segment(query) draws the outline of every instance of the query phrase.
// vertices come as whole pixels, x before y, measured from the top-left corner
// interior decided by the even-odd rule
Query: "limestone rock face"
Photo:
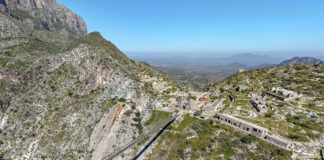
[[[58,4],[55,0],[2,0],[0,3],[3,7],[4,5],[8,14],[21,21],[33,28],[39,29],[52,30],[56,30],[64,34],[67,34],[74,37],[84,36],[87,32],[86,25],[82,18],[77,15],[62,5]]]

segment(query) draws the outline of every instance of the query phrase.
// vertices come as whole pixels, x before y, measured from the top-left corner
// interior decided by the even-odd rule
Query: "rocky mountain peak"
[[[291,65],[304,64],[321,64],[324,62],[319,59],[317,59],[313,57],[293,57],[293,58],[286,60],[280,63],[279,66]]]
[[[87,30],[86,25],[82,18],[77,15],[62,5],[57,3],[56,0],[0,0],[0,6],[1,4],[3,9],[2,10],[3,13],[4,11],[16,19],[33,28],[40,29],[51,30],[55,30],[61,33],[69,35],[74,37],[78,37],[87,34]]]
[[[56,3],[56,1],[54,0],[1,0],[7,5],[11,8],[14,9],[29,10],[40,9],[48,7],[50,7]]]

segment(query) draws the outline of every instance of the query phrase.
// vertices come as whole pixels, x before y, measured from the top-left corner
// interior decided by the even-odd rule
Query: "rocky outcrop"
[[[291,65],[306,64],[323,64],[324,62],[319,59],[318,59],[311,57],[294,57],[294,58],[286,60],[280,63],[279,66]]]
[[[5,8],[5,12],[14,18],[33,28],[48,30],[55,30],[63,34],[67,34],[74,37],[84,36],[87,32],[87,29],[85,23],[82,18],[77,15],[62,5],[58,4],[55,0],[2,0],[0,2],[1,8]]]

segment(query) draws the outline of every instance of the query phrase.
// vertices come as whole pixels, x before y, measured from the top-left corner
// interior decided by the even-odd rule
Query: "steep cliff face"
[[[3,0],[0,3],[7,13],[18,20],[30,27],[38,29],[50,30],[54,30],[58,31],[63,34],[67,34],[71,36],[77,37],[87,34],[87,29],[85,23],[82,18],[77,15],[62,5],[58,4],[55,0]]]

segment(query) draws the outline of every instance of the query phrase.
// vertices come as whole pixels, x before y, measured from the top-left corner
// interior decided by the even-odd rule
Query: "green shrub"
[[[270,111],[270,112],[265,113],[265,117],[268,117],[269,118],[273,116],[273,112]]]
[[[202,111],[195,111],[193,115],[196,116],[200,116],[202,113]]]
[[[53,92],[56,91],[56,86],[54,84],[50,84],[50,87]]]
[[[197,97],[193,95],[190,95],[190,99],[195,100],[197,100]]]
[[[272,156],[289,156],[289,152],[285,150],[281,149],[277,149],[273,152],[275,153],[272,153]]]
[[[140,115],[140,112],[136,112],[135,115],[136,117],[140,117],[141,113]]]
[[[128,110],[124,113],[125,116],[129,116],[134,112],[132,110]]]
[[[122,102],[126,102],[127,100],[126,99],[122,97],[123,98],[119,98],[119,101]]]
[[[288,136],[288,138],[297,140],[301,139],[301,136],[297,134],[290,133]]]
[[[138,130],[140,134],[141,133],[143,132],[143,127],[141,123],[139,122],[140,123],[136,123],[135,126]]]
[[[304,128],[310,128],[309,124],[307,122],[303,122],[299,116],[292,116],[289,114],[288,113],[286,120],[287,118],[287,122],[292,123],[296,125],[300,126]]]
[[[141,120],[141,119],[142,118],[137,117],[133,118],[133,121],[138,122],[142,121]]]
[[[154,90],[152,84],[148,82],[145,82],[144,84],[144,88],[145,92],[150,94],[154,94]]]
[[[246,135],[242,137],[241,136],[240,140],[242,143],[249,144],[256,140],[256,137],[252,135]]]
[[[70,89],[67,93],[68,96],[71,97],[73,96],[73,93]]]

